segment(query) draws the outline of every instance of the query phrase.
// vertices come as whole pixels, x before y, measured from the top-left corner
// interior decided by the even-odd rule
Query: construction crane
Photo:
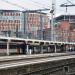
[[[65,3],[60,5],[62,7],[66,7],[66,13],[67,11],[67,7],[71,7],[75,6],[75,3],[74,5],[71,1],[67,0],[70,4]]]

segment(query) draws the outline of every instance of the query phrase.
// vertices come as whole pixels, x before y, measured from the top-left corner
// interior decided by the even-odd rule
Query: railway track
[[[12,56],[6,57],[4,58],[3,56],[3,61],[1,56],[0,60],[1,58],[0,63],[0,75],[49,75],[54,72],[56,72],[63,69],[62,68],[62,67],[67,64],[71,64],[72,62],[71,63],[69,62],[73,60],[70,59],[75,59],[75,57],[74,53],[62,54],[56,53],[58,54],[42,54],[34,55],[30,55],[24,56],[26,55],[18,56]],[[59,65],[60,61],[62,61],[61,64],[60,63]],[[75,64],[74,61],[73,63]],[[65,75],[64,73],[63,75]]]
[[[0,60],[0,69],[3,69],[13,67],[27,65],[34,64],[47,62],[52,61],[64,60],[65,59],[75,58],[75,57],[74,53],[67,53],[69,54],[64,53],[62,54],[59,53],[55,54],[43,54],[35,55],[31,55],[27,56],[29,55],[25,56],[17,56],[19,57],[15,56],[10,57],[10,55],[7,59],[6,57],[4,58],[3,56],[3,60]],[[2,59],[1,57],[0,59]]]

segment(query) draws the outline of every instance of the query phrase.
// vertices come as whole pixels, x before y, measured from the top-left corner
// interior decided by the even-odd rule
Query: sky
[[[13,10],[35,10],[39,9],[50,8],[51,9],[52,0],[0,0],[0,9]],[[66,1],[69,5],[70,3],[67,2],[67,0],[54,0],[55,4],[56,4],[55,7],[56,8],[55,13],[56,15],[65,14],[66,14],[66,8],[64,7],[60,7],[60,5],[66,3]],[[67,14],[75,14],[75,9],[74,11],[75,7],[68,7],[68,11]],[[70,0],[71,2],[75,4],[75,0]],[[48,13],[51,11],[46,11]],[[7,3],[7,1],[8,1],[8,2]],[[17,4],[17,5],[16,6],[16,4]]]

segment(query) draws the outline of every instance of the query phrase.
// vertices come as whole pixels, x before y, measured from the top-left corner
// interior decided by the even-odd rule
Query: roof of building
[[[16,10],[8,10],[0,9],[0,12],[18,12],[29,13],[35,13],[46,14],[44,15],[48,14],[37,10],[28,10],[24,11]]]
[[[22,12],[19,10],[8,10],[0,9],[0,12]]]
[[[44,15],[48,14],[37,10],[28,10],[26,11],[22,11],[25,13],[35,13],[46,14]]]
[[[63,18],[65,17],[69,18],[70,17],[74,17],[75,19],[75,15],[61,15],[54,18],[57,20],[65,19]]]

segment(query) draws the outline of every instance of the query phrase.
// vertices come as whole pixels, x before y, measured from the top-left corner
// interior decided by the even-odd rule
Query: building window
[[[20,12],[19,14],[17,11],[16,16],[20,16]]]

